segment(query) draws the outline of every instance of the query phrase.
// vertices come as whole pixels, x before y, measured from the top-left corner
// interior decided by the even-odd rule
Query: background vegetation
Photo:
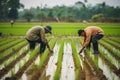
[[[89,21],[93,20],[92,21],[113,22],[120,22],[120,7],[115,7],[107,5],[105,2],[98,4],[97,4],[94,6],[90,5],[89,3],[87,6],[85,2],[80,2],[82,1],[77,2],[72,6],[57,6],[50,8],[46,6],[48,5],[44,5],[40,7],[39,6],[35,8],[25,9],[24,10],[24,5],[23,5],[18,1],[20,0],[0,0],[0,21],[6,21],[6,20],[8,21],[12,19],[15,20],[24,21],[22,20],[30,22],[31,20],[34,21],[48,21],[65,22],[73,22],[86,20]]]

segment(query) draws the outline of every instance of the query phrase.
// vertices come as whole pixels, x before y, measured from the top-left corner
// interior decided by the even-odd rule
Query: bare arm
[[[87,34],[86,32],[86,37],[84,39],[84,43],[83,41],[82,47],[79,52],[80,54],[88,44],[90,42],[91,34],[89,31]]]

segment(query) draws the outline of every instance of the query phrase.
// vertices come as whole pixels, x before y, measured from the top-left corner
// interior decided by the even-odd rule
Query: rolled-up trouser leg
[[[44,52],[46,47],[46,43],[41,42],[40,47],[40,53],[43,53]]]

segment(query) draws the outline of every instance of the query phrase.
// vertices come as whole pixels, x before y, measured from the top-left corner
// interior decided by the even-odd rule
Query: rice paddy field
[[[48,49],[46,48],[45,52],[43,54],[39,54],[39,46],[40,45],[36,44],[36,47],[32,52],[29,48],[28,42],[24,39],[24,36],[28,29],[34,26],[39,25],[40,25],[40,23],[16,23],[12,26],[8,23],[0,23],[0,34],[1,32],[0,41],[0,80],[120,80],[120,23],[89,23],[85,24],[81,23],[44,23],[41,25],[45,26],[48,25],[52,26],[52,35],[48,34],[46,36],[49,41],[49,46],[53,49],[53,53],[50,53]],[[77,35],[77,30],[86,28],[88,26],[98,26],[102,28],[104,30],[105,34],[104,38],[102,38],[99,42],[99,54],[97,55],[93,54],[92,46],[91,50],[89,50],[85,49],[83,53],[80,56],[78,53],[81,47],[81,46],[83,39]]]

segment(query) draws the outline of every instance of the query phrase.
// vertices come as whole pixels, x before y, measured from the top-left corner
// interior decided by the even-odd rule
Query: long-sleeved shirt
[[[95,26],[90,26],[86,28],[85,27],[84,32],[85,32],[84,41],[82,45],[84,47],[86,47],[90,41],[92,35],[93,36],[97,34],[101,34],[104,35],[104,34],[103,30],[99,27]]]
[[[41,39],[42,42],[47,43],[47,40],[45,36],[45,31],[44,27],[40,26],[35,26],[31,28],[30,28],[26,34],[25,38],[31,41],[33,41]]]

